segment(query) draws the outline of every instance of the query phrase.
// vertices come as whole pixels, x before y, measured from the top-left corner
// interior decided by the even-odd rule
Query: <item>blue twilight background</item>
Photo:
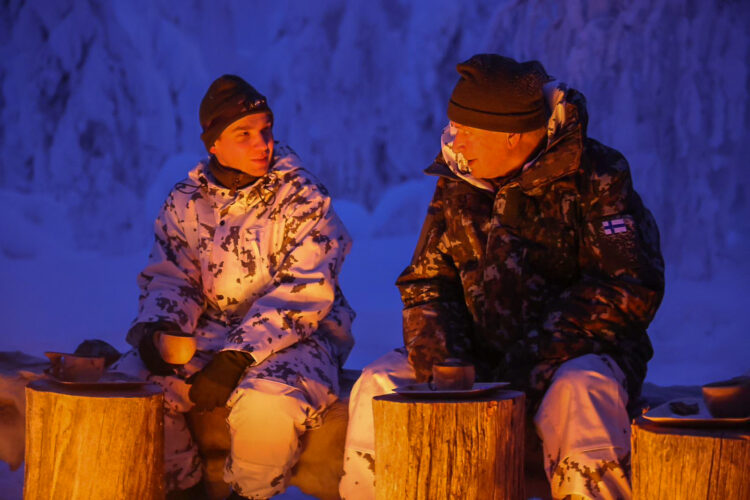
[[[168,189],[205,153],[199,138],[197,106],[210,81],[227,71],[243,76],[268,96],[276,117],[275,137],[291,145],[334,194],[336,207],[356,240],[342,277],[344,290],[359,313],[354,329],[359,342],[348,364],[358,368],[400,342],[400,302],[393,281],[408,261],[435,182],[420,173],[436,154],[448,97],[457,77],[454,64],[482,51],[542,61],[549,73],[581,90],[589,100],[591,135],[622,151],[631,163],[635,184],[659,222],[668,269],[668,295],[650,331],[657,351],[648,379],[661,383],[698,383],[747,371],[746,309],[749,287],[750,211],[749,187],[750,75],[750,3],[744,1],[604,0],[490,1],[468,2],[425,0],[226,2],[190,1],[9,0],[0,4],[0,200],[3,210],[0,244],[3,350],[21,349],[36,355],[47,349],[71,350],[84,338],[104,338],[124,350],[123,338],[136,307],[135,275],[145,262],[152,237],[150,225]]]

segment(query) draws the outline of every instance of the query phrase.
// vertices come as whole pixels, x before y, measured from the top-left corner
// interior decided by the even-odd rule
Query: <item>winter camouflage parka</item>
[[[614,358],[626,375],[631,402],[637,398],[653,351],[646,330],[662,299],[664,287],[663,263],[655,221],[633,188],[627,162],[620,153],[586,136],[587,117],[584,97],[574,90],[554,85],[546,91],[551,111],[546,148],[517,174],[493,184],[460,172],[450,145],[450,133],[443,134],[443,151],[426,172],[440,176],[412,261],[397,281],[403,301],[404,342],[419,380],[428,379],[433,361],[456,356],[475,362],[479,380],[508,380],[528,392],[532,403],[538,403],[556,368],[564,361],[589,353],[605,353]]]
[[[354,315],[338,285],[338,274],[351,245],[350,236],[333,209],[327,191],[311,174],[302,168],[298,157],[288,147],[276,145],[272,164],[267,174],[244,188],[228,189],[212,176],[207,160],[199,164],[170,193],[155,223],[155,243],[147,266],[137,278],[141,291],[137,322],[170,321],[179,325],[184,332],[195,332],[199,351],[241,350],[252,353],[255,362],[260,363],[274,353],[305,339],[317,340],[339,363],[343,363],[353,345],[350,328]],[[127,341],[135,347],[140,339],[133,338],[132,329]]]

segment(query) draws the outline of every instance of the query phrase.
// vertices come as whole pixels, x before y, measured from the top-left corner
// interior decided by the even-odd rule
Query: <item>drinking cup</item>
[[[708,384],[702,386],[702,395],[707,408],[713,417],[718,418],[745,418],[750,416],[750,376],[746,376]]]
[[[473,364],[465,362],[457,358],[448,358],[445,361],[433,364],[432,371],[433,379],[432,384],[435,390],[467,390],[472,388],[475,380],[475,368]]]
[[[186,334],[182,332],[168,331],[156,331],[154,334],[154,342],[161,356],[167,363],[180,365],[188,362],[194,356],[196,349],[196,340],[194,335]]]

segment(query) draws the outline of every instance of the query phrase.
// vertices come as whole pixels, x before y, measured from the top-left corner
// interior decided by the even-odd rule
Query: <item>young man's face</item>
[[[450,126],[455,136],[452,148],[456,153],[461,153],[468,162],[472,175],[477,178],[486,179],[505,176],[511,173],[519,167],[516,157],[514,139],[508,136],[518,135],[475,128],[459,124],[451,121]]]
[[[209,151],[214,154],[221,164],[241,171],[255,177],[263,176],[268,170],[273,154],[273,140],[271,115],[267,113],[258,113],[245,116],[232,123],[221,134]]]

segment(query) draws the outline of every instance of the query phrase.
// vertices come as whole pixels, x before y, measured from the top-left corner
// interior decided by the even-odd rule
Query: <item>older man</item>
[[[338,371],[354,343],[349,330],[354,315],[338,285],[338,275],[352,240],[334,211],[326,189],[303,167],[293,150],[273,142],[273,116],[265,97],[238,76],[224,75],[212,83],[200,106],[201,137],[210,155],[172,189],[155,223],[155,241],[149,263],[137,278],[141,290],[139,314],[126,339],[137,349],[126,354],[115,369],[153,380],[165,389],[165,443],[168,498],[201,498],[200,461],[183,414],[194,407],[206,411],[226,404],[230,409],[231,450],[223,478],[233,486],[235,498],[266,498],[283,491],[299,453],[298,438],[304,431],[318,424],[322,413],[338,396]],[[154,333],[159,331],[180,331],[195,336],[198,351],[186,365],[166,364]]]
[[[638,397],[652,351],[646,330],[660,303],[665,287],[657,226],[632,186],[628,164],[620,153],[586,136],[587,114],[583,95],[551,79],[538,61],[520,62],[497,55],[482,53],[457,66],[460,76],[448,105],[449,125],[442,135],[442,152],[426,172],[440,177],[412,261],[397,281],[403,301],[404,348],[390,353],[366,368],[353,390],[341,493],[348,500],[372,498],[374,452],[371,399],[403,383],[429,380],[432,364],[452,356],[473,362],[480,381],[508,381],[527,392],[530,412],[544,449],[545,467],[554,498],[629,499],[629,421],[627,405]]]

